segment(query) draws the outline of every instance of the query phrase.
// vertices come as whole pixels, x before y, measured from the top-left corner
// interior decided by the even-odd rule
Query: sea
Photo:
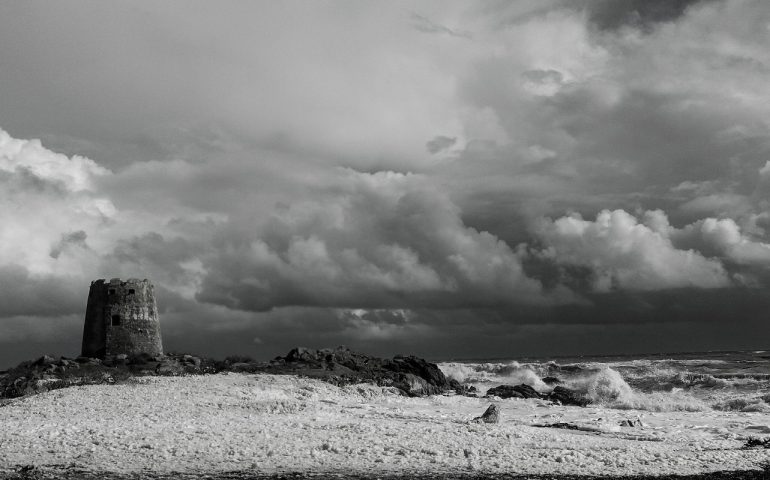
[[[594,405],[617,409],[632,409],[652,411],[706,411],[711,410],[770,413],[770,351],[756,350],[752,351],[732,351],[605,356],[595,356],[501,359],[485,359],[439,362],[439,366],[446,376],[467,385],[475,387],[480,396],[494,386],[527,384],[543,394],[559,385],[572,389],[588,398]]]

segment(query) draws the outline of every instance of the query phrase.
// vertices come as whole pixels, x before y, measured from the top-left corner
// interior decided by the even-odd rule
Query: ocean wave
[[[735,398],[712,405],[715,410],[728,411],[753,412],[770,413],[770,404],[768,404],[768,400],[770,400],[770,395],[762,397],[747,398],[743,397]]]
[[[588,361],[579,363],[535,362],[506,362],[474,363],[450,362],[438,364],[445,375],[462,383],[475,386],[482,393],[493,386],[527,384],[542,394],[552,391],[552,383],[546,384],[542,378],[555,377],[558,383],[587,397],[593,404],[616,409],[637,409],[651,411],[702,411],[713,410],[770,412],[770,375],[744,361],[726,364],[721,360],[677,360],[642,359],[605,363]]]
[[[619,372],[609,367],[605,367],[594,373],[568,382],[568,387],[577,391],[589,398],[592,403],[611,408],[622,409],[635,409],[651,411],[700,411],[709,409],[708,405],[683,391],[643,393],[635,390],[627,383]]]
[[[540,375],[531,369],[514,361],[506,363],[456,363],[452,362],[437,364],[447,378],[453,379],[465,384],[510,384],[514,385],[523,384],[529,385],[539,391],[549,390],[548,385],[543,382]]]

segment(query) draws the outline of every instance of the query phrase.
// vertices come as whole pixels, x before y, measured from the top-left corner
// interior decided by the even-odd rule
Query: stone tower
[[[103,279],[91,282],[86,311],[82,348],[82,356],[102,358],[113,355],[147,353],[153,355],[163,354],[159,320],[153,286],[148,280],[129,279],[125,281],[115,278],[107,282]]]

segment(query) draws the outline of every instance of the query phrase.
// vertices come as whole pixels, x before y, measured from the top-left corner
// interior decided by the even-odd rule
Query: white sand
[[[721,470],[758,469],[770,460],[770,450],[740,450],[747,437],[770,434],[770,415],[765,413],[705,412],[654,413],[596,408],[556,407],[539,400],[504,400],[497,402],[501,409],[501,423],[488,425],[467,422],[488,407],[490,400],[451,396],[410,399],[367,385],[338,388],[326,383],[289,376],[225,374],[212,376],[172,377],[147,377],[126,385],[105,385],[69,388],[14,401],[0,409],[0,474],[26,464],[45,469],[69,466],[89,470],[115,472],[208,472],[245,470],[262,473],[299,472],[391,473],[444,472],[610,474],[694,473]],[[532,427],[533,423],[573,422],[596,431],[580,431]],[[645,428],[620,428],[620,420],[635,417],[642,414]]]

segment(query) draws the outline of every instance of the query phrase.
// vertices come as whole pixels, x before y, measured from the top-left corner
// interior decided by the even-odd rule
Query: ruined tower
[[[163,353],[159,321],[153,285],[147,280],[129,279],[125,281],[115,278],[107,282],[102,279],[91,282],[86,311],[82,348],[82,356],[103,358],[110,355],[146,353],[156,355]]]

